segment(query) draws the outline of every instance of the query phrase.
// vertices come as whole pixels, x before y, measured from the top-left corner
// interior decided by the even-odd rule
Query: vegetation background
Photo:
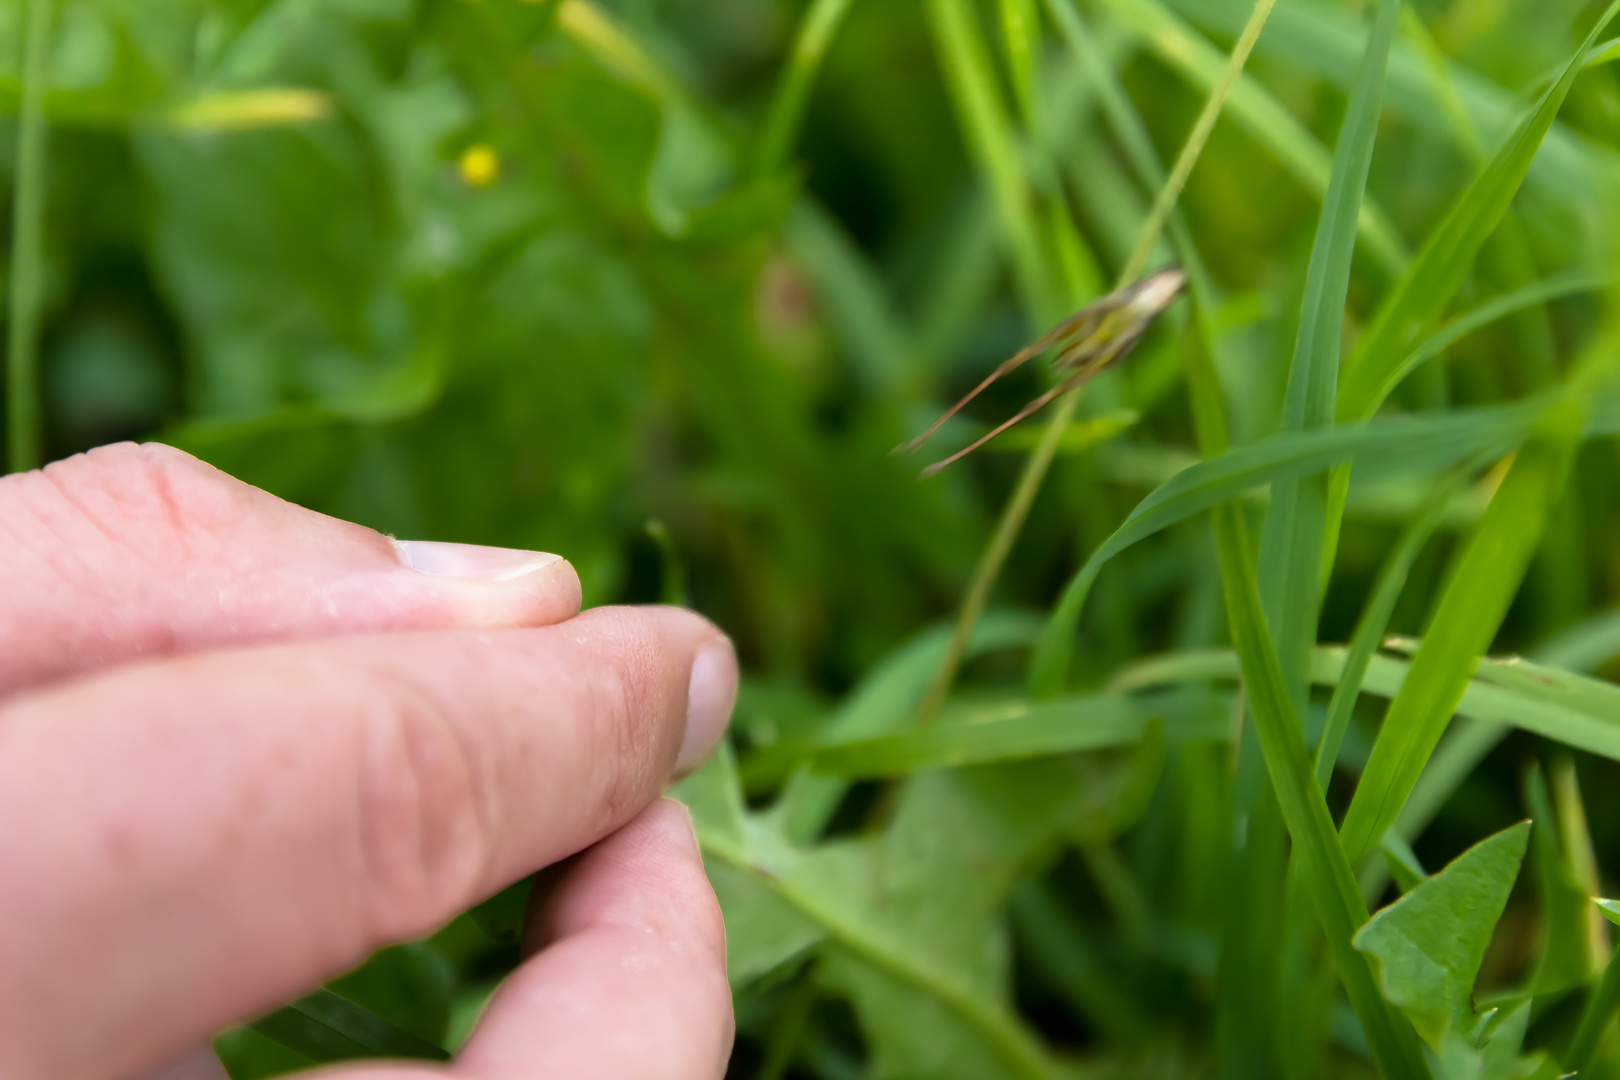
[[[1620,184],[1620,97],[1605,5],[1573,0],[875,0],[8,0],[0,5],[0,96],[15,117],[0,158],[12,195],[7,437],[14,469],[123,437],[167,439],[282,497],[398,535],[560,551],[580,569],[587,602],[689,601],[734,636],[747,673],[731,746],[680,792],[694,808],[728,920],[739,1023],[735,1078],[1255,1077],[1620,1075],[1602,885],[1620,866],[1620,646],[1620,410],[1613,229]],[[443,1056],[511,963],[519,888],[217,1043],[234,1078],[371,1053]],[[955,466],[919,482],[928,455],[889,455],[1017,348],[1144,266],[1188,269],[1190,292],[1114,371]],[[942,455],[1051,386],[1048,364],[1032,362],[998,383],[936,437]],[[1168,222],[1150,212],[1178,158],[1193,167]]]

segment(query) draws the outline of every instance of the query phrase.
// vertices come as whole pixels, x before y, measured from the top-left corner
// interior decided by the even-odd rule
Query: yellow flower
[[[463,181],[474,187],[485,187],[498,179],[500,170],[500,159],[496,151],[487,144],[479,143],[468,147],[461,155],[458,161],[458,170]]]

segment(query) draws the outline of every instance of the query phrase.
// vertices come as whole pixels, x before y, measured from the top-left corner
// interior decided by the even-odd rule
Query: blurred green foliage
[[[1608,50],[1579,51],[1605,6],[1582,0],[1415,0],[1399,12],[1387,74],[1362,66],[1380,3],[1280,0],[1153,257],[1194,269],[1193,292],[1121,367],[1090,384],[968,646],[966,667],[934,725],[912,724],[948,650],[948,619],[1039,432],[1034,421],[924,483],[916,459],[889,454],[1016,349],[1109,287],[1252,6],[1233,0],[54,0],[41,105],[49,133],[41,262],[42,313],[40,402],[47,459],[117,438],[164,438],[288,499],[398,535],[560,551],[579,568],[588,604],[687,598],[735,637],[747,674],[730,745],[685,785],[729,924],[741,1079],[1370,1075],[1381,1045],[1339,991],[1350,940],[1325,942],[1308,885],[1328,854],[1318,832],[1289,871],[1286,837],[1303,819],[1268,793],[1285,772],[1338,819],[1357,789],[1394,793],[1348,851],[1372,909],[1405,891],[1358,934],[1389,1005],[1408,1009],[1436,1053],[1412,1066],[1448,1078],[1620,1074],[1607,930],[1588,902],[1620,862],[1620,691],[1613,687],[1620,574],[1613,226],[1620,185],[1620,85]],[[522,887],[217,1043],[236,1078],[267,1076],[329,1058],[458,1044],[515,954]],[[935,440],[956,449],[1052,384],[1032,363],[993,386]],[[1323,795],[1249,732],[1300,722],[1307,751],[1327,723]],[[0,100],[15,117],[23,99],[25,3],[0,2]],[[1317,551],[1316,528],[1332,556],[1321,604],[1273,555]],[[1252,607],[1241,568],[1248,533],[1265,536]],[[1339,129],[1376,142],[1364,188]],[[1546,664],[1474,660],[1476,638]],[[0,140],[0,175],[16,188],[16,124]],[[1290,379],[1316,379],[1312,411],[1286,405]],[[1024,676],[1044,625],[1046,661],[1032,700]],[[1045,623],[1067,579],[1096,552],[1069,605]],[[1373,95],[1361,125],[1343,123],[1356,85]]]

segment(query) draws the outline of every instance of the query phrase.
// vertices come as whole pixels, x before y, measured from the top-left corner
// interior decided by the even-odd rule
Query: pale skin
[[[713,1080],[723,1075],[733,1035],[722,922],[684,809],[659,794],[719,741],[736,691],[736,665],[729,641],[701,617],[671,608],[600,608],[579,614],[579,583],[567,561],[523,552],[392,543],[386,536],[287,504],[167,447],[119,445],[0,482],[0,917],[0,1076],[15,1080],[218,1080],[207,1038],[350,968],[379,946],[420,936],[507,884],[548,865],[530,908],[523,965],[503,984],[455,1061],[446,1066],[388,1063],[345,1066],[320,1075],[358,1080],[432,1077]]]

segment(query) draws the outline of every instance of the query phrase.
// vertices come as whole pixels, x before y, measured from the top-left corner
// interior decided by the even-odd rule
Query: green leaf
[[[1269,777],[1300,861],[1304,885],[1314,903],[1334,964],[1368,1040],[1379,1073],[1388,1078],[1429,1077],[1429,1071],[1409,1025],[1381,998],[1366,959],[1352,948],[1352,937],[1367,919],[1367,910],[1310,765],[1299,723],[1262,612],[1257,582],[1236,508],[1228,503],[1216,509],[1215,523],[1230,624]]]
[[[414,1036],[332,991],[319,989],[309,995],[248,1025],[253,1030],[317,1063],[375,1057],[446,1061],[451,1057],[444,1049]]]
[[[1428,1045],[1439,1050],[1448,1033],[1470,1031],[1474,1025],[1473,986],[1496,923],[1500,917],[1518,873],[1530,833],[1530,822],[1522,822],[1475,845],[1393,904],[1379,911],[1355,936],[1355,948],[1377,959],[1384,997],[1405,1009]]]
[[[927,1075],[953,1080],[1058,1080],[1063,1070],[1010,1008],[1005,952],[991,946],[999,932],[1001,909],[1021,868],[1077,825],[1093,809],[1076,763],[1056,761],[923,773],[901,787],[887,828],[880,834],[806,850],[793,845],[781,830],[781,814],[750,815],[741,810],[741,794],[724,763],[713,764],[684,784],[707,860],[729,868],[718,876],[729,929],[736,927],[747,958],[738,974],[751,977],[814,944],[823,950],[816,976],[854,1003],[879,1075]],[[758,908],[767,893],[772,907]]]
[[[1377,134],[1383,82],[1402,0],[1382,0],[1375,9],[1374,26],[1335,149],[1335,159],[1307,270],[1304,297],[1282,410],[1281,431],[1290,434],[1332,426],[1343,325],[1356,240],[1356,218],[1361,207]],[[1303,711],[1311,649],[1315,645],[1320,603],[1326,491],[1321,481],[1315,476],[1282,477],[1273,483],[1260,543],[1260,586],[1268,622],[1296,710]]]

